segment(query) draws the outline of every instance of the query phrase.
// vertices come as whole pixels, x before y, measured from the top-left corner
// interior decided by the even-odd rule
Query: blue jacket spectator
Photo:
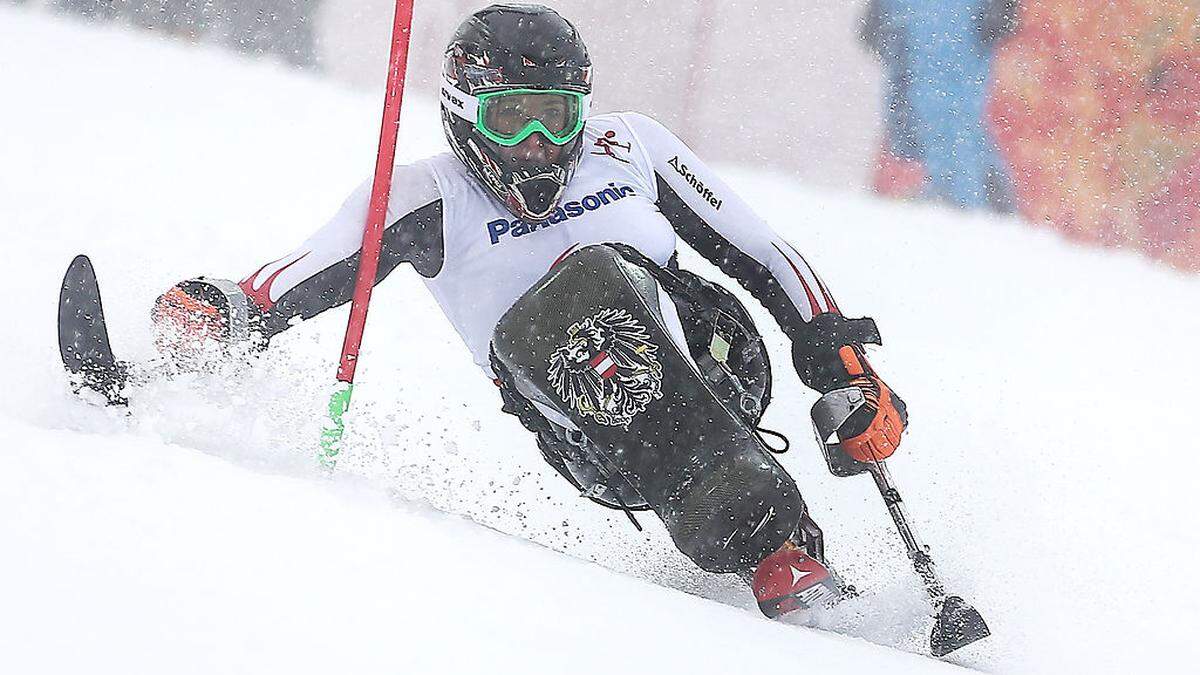
[[[1006,211],[1013,209],[1008,173],[989,128],[985,111],[995,44],[1016,29],[1017,0],[871,0],[862,31],[863,41],[881,58],[885,69],[885,122],[889,152],[899,158],[920,160],[929,176],[925,195],[964,207],[986,207]]]

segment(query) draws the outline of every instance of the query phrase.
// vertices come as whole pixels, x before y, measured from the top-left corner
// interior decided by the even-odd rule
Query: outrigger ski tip
[[[64,366],[70,375],[76,394],[87,388],[103,396],[109,406],[122,406],[128,403],[123,391],[127,376],[126,364],[115,359],[109,341],[98,284],[92,263],[86,255],[80,254],[70,264],[64,276],[60,292],[57,321],[60,353]]]
[[[990,630],[980,613],[960,597],[951,595],[945,598],[936,616],[931,636],[931,650],[933,655],[940,658],[958,649],[990,636]]]

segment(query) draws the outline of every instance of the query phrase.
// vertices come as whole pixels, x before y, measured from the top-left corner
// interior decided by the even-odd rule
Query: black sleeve
[[[267,339],[285,330],[295,318],[307,319],[327,310],[351,301],[361,252],[356,251],[350,255],[330,264],[289,289],[275,302],[262,312],[261,331]],[[442,223],[442,201],[438,200],[407,214],[395,222],[384,231],[376,284],[381,283],[401,262],[411,263],[420,275],[429,278],[435,276],[440,272],[443,263],[444,251]]]
[[[792,343],[793,363],[800,378],[811,388],[824,392],[843,386],[848,378],[836,351],[842,346],[881,342],[873,321],[869,319],[846,320],[837,310],[818,314],[809,321],[805,320],[767,267],[726,240],[688,205],[661,175],[656,174],[658,189],[658,208],[671,224],[680,238],[724,273],[734,279],[768,310]]]

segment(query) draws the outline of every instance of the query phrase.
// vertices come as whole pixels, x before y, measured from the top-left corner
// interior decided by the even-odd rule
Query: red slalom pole
[[[343,415],[349,407],[353,389],[353,382],[370,300],[377,272],[390,193],[410,41],[414,0],[396,0],[389,67],[377,159],[352,303],[337,374],[337,384],[329,402],[328,419],[322,431],[318,460],[322,466],[332,470],[341,451],[341,442],[344,431]]]

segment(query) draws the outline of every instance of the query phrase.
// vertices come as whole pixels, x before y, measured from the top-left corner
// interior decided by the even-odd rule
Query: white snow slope
[[[70,24],[33,11],[0,6],[0,201],[3,379],[0,410],[6,441],[0,448],[0,673],[443,672],[916,673],[954,667],[918,656],[929,626],[921,594],[870,480],[831,478],[809,436],[806,412],[814,397],[791,375],[782,337],[761,308],[755,311],[776,355],[776,397],[764,423],[790,433],[797,447],[784,457],[827,535],[832,561],[865,595],[818,620],[848,637],[765,621],[737,580],[695,572],[647,516],[645,533],[579,498],[544,465],[518,421],[498,412],[498,399],[411,270],[398,270],[374,295],[346,460],[328,480],[311,469],[312,449],[346,314],[333,311],[282,335],[266,357],[219,376],[168,378],[135,390],[132,417],[80,403],[66,389],[55,348],[54,309],[60,275],[75,252],[92,254],[101,278],[115,348],[129,358],[151,357],[147,312],[155,296],[180,278],[201,274],[239,278],[301,241],[373,167],[380,97],[342,90],[315,77],[124,31]],[[1124,253],[1081,250],[1018,222],[810,190],[757,173],[730,169],[729,178],[819,267],[848,313],[874,315],[888,343],[872,359],[911,406],[912,428],[892,468],[948,584],[984,611],[996,635],[949,660],[997,672],[1180,672],[1197,662],[1196,501],[1200,283]],[[442,141],[430,100],[413,91],[401,133],[402,157],[436,152]],[[717,271],[689,254],[684,263],[715,279]]]

